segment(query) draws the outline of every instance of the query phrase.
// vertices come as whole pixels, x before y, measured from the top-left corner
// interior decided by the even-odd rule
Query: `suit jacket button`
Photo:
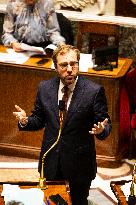
[[[59,149],[57,149],[56,151],[58,154],[59,150]]]

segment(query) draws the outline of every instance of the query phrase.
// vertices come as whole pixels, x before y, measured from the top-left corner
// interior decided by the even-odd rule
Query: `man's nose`
[[[72,65],[71,67],[69,63],[67,67],[67,72],[72,72]]]

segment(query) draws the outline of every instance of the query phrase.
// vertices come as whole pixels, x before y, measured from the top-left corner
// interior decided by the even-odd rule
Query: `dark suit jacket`
[[[102,121],[107,117],[109,120],[108,124],[102,134],[97,136],[101,140],[105,139],[109,135],[111,128],[111,123],[108,114],[107,107],[106,99],[105,95],[104,88],[81,76],[79,76],[71,101],[67,115],[66,119],[63,126],[60,140],[56,147],[51,150],[48,154],[45,159],[45,176],[47,180],[53,180],[57,168],[58,160],[59,158],[63,174],[66,179],[83,180],[91,180],[95,178],[96,172],[96,156],[94,136],[89,134],[89,133],[95,122]],[[56,140],[59,132],[59,119],[58,96],[59,79],[60,78],[56,77],[50,80],[42,81],[39,85],[35,104],[35,108],[32,115],[28,118],[28,122],[27,126],[19,130],[37,130],[45,128],[39,161],[39,171],[41,167],[41,159],[43,155],[51,146]]]

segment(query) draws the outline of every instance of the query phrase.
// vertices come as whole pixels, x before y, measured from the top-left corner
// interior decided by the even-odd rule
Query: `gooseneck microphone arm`
[[[43,155],[42,160],[41,175],[39,179],[39,183],[38,188],[42,189],[46,189],[48,188],[46,184],[46,179],[44,175],[44,162],[47,155],[58,143],[60,138],[62,129],[63,117],[63,112],[65,108],[65,102],[62,100],[60,100],[59,103],[59,114],[60,124],[59,133],[57,139],[53,145],[52,143],[52,145]]]

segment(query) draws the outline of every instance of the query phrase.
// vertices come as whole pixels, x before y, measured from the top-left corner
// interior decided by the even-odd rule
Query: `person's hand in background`
[[[12,47],[14,51],[18,52],[22,52],[23,50],[21,47],[20,43],[18,42],[13,42],[11,43],[11,47]]]

